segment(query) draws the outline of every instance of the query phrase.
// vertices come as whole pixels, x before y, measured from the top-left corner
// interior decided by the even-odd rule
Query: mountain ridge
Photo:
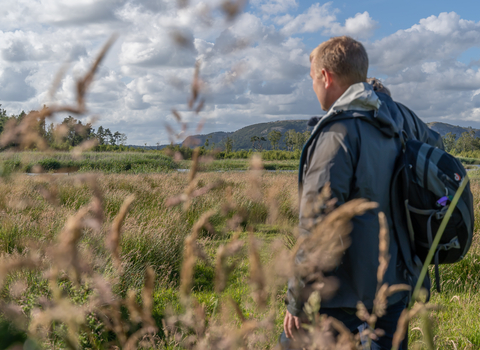
[[[312,127],[307,126],[308,119],[300,119],[298,120],[288,120],[267,122],[248,125],[233,132],[225,132],[221,131],[204,134],[192,135],[188,137],[182,142],[182,146],[193,147],[204,145],[207,138],[210,137],[208,145],[212,146],[212,142],[217,146],[221,145],[227,137],[233,138],[233,150],[248,149],[252,149],[252,143],[250,140],[251,136],[267,137],[268,133],[273,130],[281,131],[282,137],[279,145],[281,150],[285,148],[285,144],[283,134],[291,128],[297,132],[311,131]],[[476,137],[480,137],[480,129],[476,129],[469,127],[463,127],[442,122],[431,122],[426,125],[443,136],[449,132],[455,134],[458,140],[462,133],[474,129]],[[268,139],[263,144],[263,149],[268,150],[272,148]]]

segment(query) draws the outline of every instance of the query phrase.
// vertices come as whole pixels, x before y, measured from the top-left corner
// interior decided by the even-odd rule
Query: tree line
[[[285,145],[285,150],[288,151],[301,150],[303,146],[310,136],[311,135],[310,131],[300,132],[295,131],[294,129],[290,129],[283,134],[277,130],[271,130],[268,134],[266,140],[265,137],[253,136],[251,137],[250,142],[252,142],[252,149],[262,151],[263,149],[263,142],[269,140],[272,150],[280,150],[280,146],[283,136],[283,140]]]
[[[456,155],[471,156],[475,154],[475,153],[480,154],[480,138],[475,136],[475,131],[473,128],[469,127],[467,132],[463,132],[457,139],[457,135],[451,132],[445,134],[442,138],[444,145],[445,150],[450,153]]]
[[[99,143],[93,150],[127,150],[126,144],[127,138],[126,134],[111,130],[100,125],[95,131],[91,123],[87,123],[83,124],[81,120],[78,120],[69,115],[59,124],[50,123],[47,127],[45,120],[38,120],[38,124],[36,130],[40,136],[42,136],[50,148],[60,150],[68,150],[80,144],[85,141],[96,139]],[[8,128],[8,124],[18,125],[27,114],[23,111],[17,115],[8,115],[5,109],[0,108],[0,135]]]

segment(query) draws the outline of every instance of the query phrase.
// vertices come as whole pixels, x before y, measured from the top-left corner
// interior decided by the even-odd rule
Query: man
[[[363,45],[348,36],[331,38],[313,50],[310,56],[311,67],[310,74],[313,81],[313,89],[323,110],[328,112],[318,122],[303,151],[299,174],[300,214],[299,230],[301,234],[309,234],[309,222],[306,212],[307,203],[314,201],[325,185],[330,184],[332,195],[340,205],[354,198],[364,198],[378,203],[378,209],[368,211],[352,220],[351,244],[346,250],[341,263],[326,275],[337,277],[339,288],[335,296],[328,300],[322,300],[320,313],[332,316],[340,320],[353,332],[366,325],[355,316],[357,301],[363,302],[368,309],[372,311],[377,285],[377,274],[379,250],[379,212],[385,212],[389,226],[390,243],[389,247],[390,261],[382,282],[390,284],[415,284],[420,266],[413,261],[407,233],[403,227],[393,227],[390,211],[390,185],[396,160],[401,146],[398,135],[403,129],[408,137],[442,147],[440,136],[431,130],[407,108],[394,102],[387,94],[374,92],[372,85],[367,83],[368,57]],[[305,287],[305,281],[294,281],[289,284],[287,313],[284,322],[284,332],[281,337],[281,344],[284,349],[291,349],[296,330],[300,329],[305,298],[301,292]],[[387,314],[378,320],[376,327],[384,330],[386,335],[372,344],[372,349],[390,349],[398,318],[408,302],[408,292],[393,294],[388,300]]]

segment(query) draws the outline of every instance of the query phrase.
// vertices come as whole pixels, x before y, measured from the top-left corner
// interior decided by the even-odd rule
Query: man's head
[[[310,55],[311,69],[311,76],[313,80],[313,88],[321,105],[323,110],[328,110],[333,104],[345,91],[350,85],[361,82],[365,82],[367,78],[368,64],[368,56],[362,44],[347,36],[334,37],[315,48]]]

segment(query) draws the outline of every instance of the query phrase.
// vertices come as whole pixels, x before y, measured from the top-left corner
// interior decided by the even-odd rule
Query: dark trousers
[[[397,327],[397,323],[401,313],[406,308],[407,304],[406,299],[399,302],[392,305],[388,306],[386,315],[377,320],[375,327],[385,331],[385,335],[381,337],[376,341],[372,341],[371,350],[391,350],[393,337]],[[357,318],[356,313],[356,309],[344,308],[322,308],[319,313],[333,317],[343,322],[348,329],[353,333],[357,333],[369,325]],[[287,337],[283,331],[279,339],[282,350],[296,350],[292,346],[293,342]],[[408,333],[400,347],[401,350],[407,350],[408,346]]]

